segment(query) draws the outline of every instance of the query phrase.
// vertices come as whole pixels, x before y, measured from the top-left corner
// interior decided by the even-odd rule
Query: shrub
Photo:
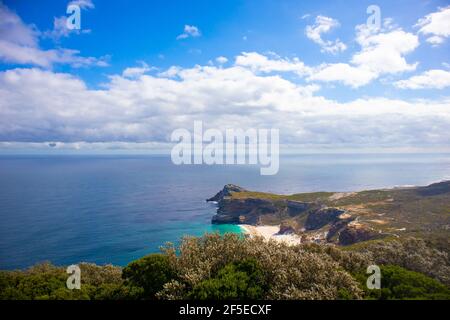
[[[166,247],[164,251],[170,260],[170,264],[173,265],[179,279],[164,286],[163,290],[157,295],[161,298],[174,299],[188,298],[191,291],[204,281],[215,277],[221,269],[228,265],[250,259],[257,261],[261,269],[262,283],[266,284],[268,289],[264,293],[263,298],[268,299],[337,299],[339,295],[339,289],[346,289],[351,298],[362,298],[362,292],[357,281],[327,254],[319,252],[310,252],[299,246],[292,246],[272,241],[267,242],[260,238],[242,238],[237,235],[229,234],[222,236],[215,234],[208,234],[199,238],[188,237],[182,240],[178,250],[171,246]]]
[[[399,266],[389,265],[380,266],[381,272],[381,289],[365,289],[367,299],[380,299],[384,300],[389,299],[450,299],[450,289],[438,281],[432,278],[420,273],[408,270]],[[357,276],[362,284],[365,288],[366,275],[361,274]]]
[[[400,241],[376,241],[363,244],[359,250],[361,252],[370,255],[372,260],[377,264],[382,265],[395,265],[430,276],[449,286],[450,286],[450,273],[449,258],[447,253],[428,246],[424,240],[411,238]]]
[[[141,297],[145,299],[154,299],[156,293],[162,289],[164,284],[175,278],[175,274],[173,269],[167,256],[160,254],[151,254],[132,262],[126,267],[123,269],[122,276],[125,281],[126,285],[134,287],[142,288],[142,293]]]
[[[248,259],[243,261],[229,264],[220,270],[219,271],[216,277],[205,280],[196,285],[190,293],[188,298],[197,299],[212,299],[216,300],[229,299],[260,299],[263,297],[265,285],[262,271],[255,259]]]
[[[0,299],[5,300],[78,300],[101,299],[123,299],[129,296],[132,296],[132,292],[123,286],[121,276],[121,268],[112,266],[99,266],[92,264],[82,263],[79,265],[81,270],[81,290],[70,290],[66,287],[66,283],[68,275],[65,268],[53,266],[49,263],[38,264],[24,271],[0,271]]]

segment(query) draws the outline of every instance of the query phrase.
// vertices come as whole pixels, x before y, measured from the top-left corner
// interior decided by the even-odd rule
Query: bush
[[[84,299],[107,300],[144,299],[344,299],[450,299],[448,284],[450,269],[446,253],[428,247],[423,240],[411,239],[404,241],[374,241],[343,248],[330,245],[304,244],[292,246],[255,237],[250,238],[232,234],[207,234],[202,237],[188,237],[183,239],[178,247],[167,245],[161,254],[151,254],[133,262],[123,269],[111,265],[103,266],[81,262],[81,290],[70,290],[66,288],[67,275],[64,267],[56,267],[50,264],[39,264],[24,271],[0,271],[0,299]],[[375,263],[382,268],[382,290],[366,290],[366,267]]]
[[[261,298],[268,299],[339,299],[339,289],[346,289],[349,296],[354,299],[362,298],[362,292],[357,281],[341,266],[328,255],[321,252],[310,252],[299,246],[292,246],[272,241],[267,242],[260,238],[242,238],[238,235],[228,234],[221,236],[217,234],[208,234],[199,238],[188,237],[182,240],[178,250],[171,246],[166,247],[164,251],[178,275],[178,279],[165,285],[158,297],[165,299],[184,299],[189,297],[191,290],[205,285],[203,282],[216,276],[227,265],[250,259],[257,261],[261,271],[261,282],[268,286]],[[213,281],[210,285],[216,285],[218,281]]]
[[[450,289],[438,281],[432,278],[420,273],[408,270],[399,266],[389,265],[380,266],[381,272],[381,289],[365,289],[367,299],[379,299],[383,300],[392,299],[419,299],[423,300],[434,299],[450,299]],[[360,274],[358,277],[362,285],[366,288],[366,283],[367,275]]]
[[[99,266],[92,264],[82,263],[79,265],[81,270],[81,290],[70,290],[66,287],[66,283],[68,275],[65,268],[53,266],[49,263],[42,264],[38,264],[24,271],[4,271],[0,272],[0,299],[5,300],[76,300],[103,299],[107,300],[114,299],[123,299],[127,297],[132,296],[132,292],[123,286],[121,276],[121,268],[112,266]]]
[[[131,263],[123,269],[122,276],[125,280],[125,284],[134,287],[142,288],[141,298],[148,299],[154,299],[156,293],[162,289],[164,284],[175,278],[175,274],[167,256],[160,254],[150,254]]]
[[[450,286],[450,271],[449,258],[447,253],[428,246],[424,240],[411,238],[400,241],[378,241],[370,242],[366,244],[362,243],[359,251],[370,255],[375,264],[382,265],[395,265],[430,276],[449,286]]]
[[[248,259],[243,261],[229,264],[220,270],[219,271],[216,277],[205,280],[196,285],[190,293],[188,298],[205,300],[206,299],[212,300],[235,299],[259,299],[263,298],[265,290],[265,284],[262,271],[255,259]]]

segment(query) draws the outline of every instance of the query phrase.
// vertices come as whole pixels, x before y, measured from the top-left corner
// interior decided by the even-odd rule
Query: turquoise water
[[[404,185],[421,185],[450,178],[450,154],[433,155],[309,155],[281,158],[279,174],[272,176],[260,176],[258,166],[212,166],[202,165],[176,166],[172,164],[169,157],[129,156],[0,156],[0,269],[24,268],[43,260],[65,265],[82,261],[122,265],[151,252],[157,252],[166,241],[176,242],[184,235],[200,235],[206,232],[241,232],[240,227],[232,225],[212,226],[210,222],[216,208],[214,204],[206,203],[205,199],[213,195],[229,182],[254,190],[282,193],[324,191],[350,191]]]

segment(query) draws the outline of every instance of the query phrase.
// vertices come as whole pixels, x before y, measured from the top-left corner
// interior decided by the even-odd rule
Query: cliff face
[[[328,224],[332,224],[339,221],[339,216],[346,211],[335,208],[322,208],[315,210],[311,211],[308,215],[305,224],[305,230],[314,230],[319,229],[323,227]]]
[[[236,185],[228,184],[212,198],[207,199],[207,201],[214,201],[218,203],[217,214],[212,219],[212,223],[218,224],[225,223],[258,225],[262,223],[265,218],[274,218],[288,216],[297,216],[316,206],[312,203],[293,201],[284,199],[279,201],[271,199],[267,199],[249,196],[241,197],[232,197],[233,194],[250,192]]]
[[[314,238],[314,231],[323,233],[322,227],[332,229],[334,234],[341,232],[352,219],[340,219],[341,215],[346,211],[336,208],[328,207],[316,202],[307,202],[278,198],[272,199],[253,196],[252,193],[239,186],[228,184],[212,198],[206,200],[218,202],[217,214],[212,217],[212,224],[248,224],[252,225],[267,224],[281,224],[279,234],[287,234],[298,233],[302,230],[311,233],[308,235]],[[353,236],[347,235],[345,242],[347,245],[353,241],[357,241],[358,235],[363,235],[363,233],[357,233]]]
[[[339,237],[339,245],[348,245],[363,241],[371,240],[383,237],[383,235],[369,228],[356,225],[349,224],[344,227],[340,232]]]
[[[323,192],[287,195],[289,196],[257,192],[253,192],[232,184],[227,185],[213,197],[206,201],[217,201],[217,214],[212,217],[212,223],[219,224],[223,223],[261,225],[280,225],[280,234],[295,233],[302,236],[305,241],[321,241],[334,243],[342,245],[349,245],[354,243],[388,236],[397,237],[407,236],[409,232],[414,236],[421,235],[425,237],[430,234],[435,238],[449,239],[450,225],[450,180],[423,187],[386,189],[346,193],[337,193]]]
[[[278,213],[278,209],[271,200],[247,198],[249,199],[236,199],[224,198],[218,202],[218,208],[217,213],[212,220],[213,223],[225,223],[248,224],[256,225],[260,223],[260,219],[261,215],[274,214]]]

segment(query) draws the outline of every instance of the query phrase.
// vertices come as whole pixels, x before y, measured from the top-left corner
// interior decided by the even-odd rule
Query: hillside
[[[337,192],[326,192],[304,193],[289,195],[282,195],[250,191],[234,185],[227,185],[217,194],[206,201],[217,201],[218,205],[217,213],[212,219],[212,223],[227,223],[261,225],[280,225],[280,233],[297,233],[306,242],[336,243],[342,245],[348,245],[363,241],[384,238],[402,238],[412,236],[422,238],[436,243],[447,251],[449,247],[450,223],[450,180],[423,187],[415,187],[384,189],[345,193]]]

